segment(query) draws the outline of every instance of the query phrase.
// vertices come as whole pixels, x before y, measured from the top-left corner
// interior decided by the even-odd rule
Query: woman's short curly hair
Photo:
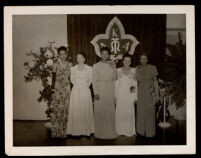
[[[110,48],[106,47],[101,47],[100,49],[100,53],[104,52],[102,51],[107,51],[109,55],[111,55],[111,51]]]
[[[60,53],[60,51],[65,51],[67,54],[67,47],[63,46],[61,46],[57,49],[59,55]]]

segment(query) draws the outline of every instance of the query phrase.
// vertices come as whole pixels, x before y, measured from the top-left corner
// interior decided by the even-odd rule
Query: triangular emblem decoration
[[[139,42],[134,36],[129,34],[125,34],[125,31],[123,26],[120,20],[115,16],[109,23],[106,29],[106,30],[105,34],[99,34],[95,36],[91,42],[92,45],[94,46],[96,55],[100,57],[100,48],[103,47],[109,47],[111,51],[111,59],[115,60],[117,59],[121,59],[123,55],[123,54],[128,53],[131,55],[133,55],[135,51],[136,46],[140,43]]]

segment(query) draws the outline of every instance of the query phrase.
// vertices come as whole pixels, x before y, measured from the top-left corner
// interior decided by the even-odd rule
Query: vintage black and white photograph
[[[194,11],[192,6],[179,6],[175,7],[161,6],[111,6],[86,6],[74,7],[65,6],[56,8],[46,7],[47,11],[42,7],[5,7],[5,30],[6,34],[5,39],[5,65],[7,92],[12,99],[6,103],[6,141],[8,154],[15,155],[29,155],[32,148],[32,155],[55,154],[75,155],[120,154],[134,154],[191,153],[195,153],[195,98],[194,93],[195,75],[194,58],[195,54],[194,45],[194,30],[193,19]],[[160,7],[165,7],[162,12]],[[45,152],[43,147],[48,148]]]

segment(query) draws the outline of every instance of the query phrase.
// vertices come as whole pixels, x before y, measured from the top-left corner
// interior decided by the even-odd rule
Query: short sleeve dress
[[[137,127],[136,129],[137,133],[138,133],[147,137],[151,137],[155,136],[155,100],[154,98],[156,90],[155,91],[154,82],[155,81],[157,74],[158,76],[158,72],[155,66],[153,65],[148,64],[143,66],[141,65],[138,66],[136,72],[136,78],[138,82],[138,95],[137,114]]]
[[[79,70],[77,65],[71,67],[71,76],[70,78],[73,85],[73,86],[70,97],[69,116],[68,121],[67,134],[73,135],[77,136],[82,135],[90,136],[91,133],[94,133],[94,124],[93,109],[91,93],[89,86],[91,85],[92,79],[92,67],[89,66],[85,64],[83,70]]]
[[[66,136],[67,124],[68,120],[68,116],[70,97],[71,88],[70,85],[70,71],[71,63],[68,63],[64,65],[61,62],[57,61],[59,62],[55,63],[57,68],[56,71],[55,91],[55,92],[52,97],[52,99],[51,106],[53,111],[51,114],[51,124],[52,122],[51,135],[53,137],[58,137],[65,138]]]

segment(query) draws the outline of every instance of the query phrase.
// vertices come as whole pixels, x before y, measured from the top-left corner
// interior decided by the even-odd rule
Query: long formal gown
[[[116,107],[115,119],[116,125],[116,131],[118,135],[120,135],[131,136],[136,135],[135,124],[135,116],[134,101],[137,100],[137,82],[138,81],[134,80],[135,76],[135,73],[136,69],[134,68],[131,69],[127,75],[124,74],[121,68],[120,68],[118,69],[117,70],[117,79],[115,87]],[[134,86],[135,88],[135,92],[131,93],[130,91],[130,87],[131,87]]]
[[[137,114],[137,133],[138,133],[147,137],[151,137],[155,136],[155,120],[156,122],[155,115],[155,95],[157,91],[154,86],[154,83],[158,74],[156,67],[148,64],[143,66],[141,65],[137,67],[136,73],[136,77],[139,83],[138,86],[138,95]]]
[[[52,122],[51,135],[53,137],[59,137],[63,138],[66,137],[66,133],[68,120],[68,112],[69,108],[70,94],[71,90],[69,77],[70,75],[70,70],[71,64],[62,64],[60,60],[56,63],[56,76],[55,87],[55,91],[52,97],[52,99],[51,106],[53,111],[51,114],[51,124]]]
[[[97,62],[99,63],[94,64],[93,69],[93,84],[94,94],[98,94],[100,97],[100,99],[94,101],[94,109],[95,129],[95,136],[96,138],[105,139],[113,139],[117,137],[117,136],[115,128],[115,71],[116,71],[114,67],[112,67],[107,63]]]
[[[91,133],[94,133],[94,123],[93,110],[91,92],[89,88],[91,84],[92,80],[92,67],[89,66],[85,64],[83,70],[79,70],[77,65],[71,68],[71,74],[70,78],[73,85],[73,86],[70,97],[69,117],[68,120],[67,134],[73,135],[77,136],[82,135],[90,136]]]

